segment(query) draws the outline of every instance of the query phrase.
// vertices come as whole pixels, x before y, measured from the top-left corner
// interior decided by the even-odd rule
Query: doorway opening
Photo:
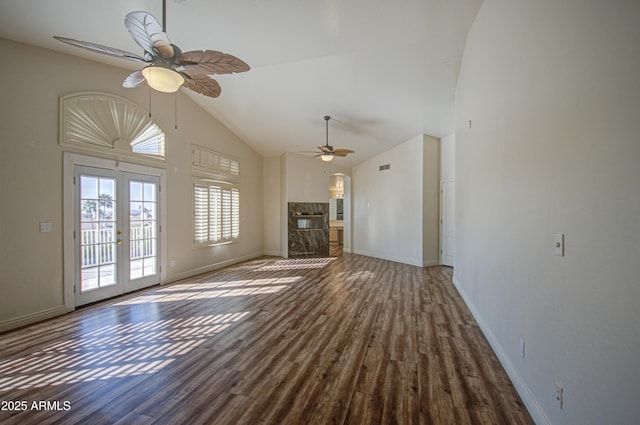
[[[334,257],[342,255],[344,251],[345,196],[345,176],[341,173],[337,173],[330,176],[330,182],[329,193],[330,197],[329,204],[329,232],[330,256]]]

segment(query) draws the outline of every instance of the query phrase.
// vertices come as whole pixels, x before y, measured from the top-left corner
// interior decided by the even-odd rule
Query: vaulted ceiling
[[[356,150],[355,154],[335,160],[341,165],[354,165],[422,133],[442,137],[454,132],[454,97],[458,72],[467,33],[483,0],[242,0],[226,1],[194,0],[166,0],[167,32],[171,41],[184,51],[208,49],[230,53],[246,61],[253,68],[247,73],[215,76],[222,87],[222,96],[213,99],[182,89],[190,97],[264,156],[277,156],[285,152],[311,151],[325,142],[325,115],[330,115],[329,143],[336,147]],[[148,11],[162,23],[162,0],[1,0],[0,5],[0,37],[40,46],[131,70],[140,69],[140,64],[75,48],[53,40],[54,35],[88,41],[142,54],[142,50],[131,38],[123,23],[126,13],[137,10]]]

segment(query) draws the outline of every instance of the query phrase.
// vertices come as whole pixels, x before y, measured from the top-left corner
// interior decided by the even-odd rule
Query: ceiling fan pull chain
[[[149,118],[153,117],[152,116],[151,107],[151,88],[152,87],[148,86],[148,108]]]
[[[177,119],[178,121],[178,108],[177,93],[179,92],[175,92],[174,95],[174,129],[177,130],[178,128]]]

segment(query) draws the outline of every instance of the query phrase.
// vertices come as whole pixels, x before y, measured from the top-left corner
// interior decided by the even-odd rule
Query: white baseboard
[[[523,401],[534,422],[538,425],[552,425],[540,405],[535,398],[513,364],[507,356],[505,351],[489,327],[469,299],[459,283],[454,274],[453,283],[491,346]]]
[[[234,258],[205,266],[193,269],[170,276],[166,282],[164,282],[165,284],[188,278],[200,274],[205,273],[242,262],[263,256],[266,254],[262,251],[250,254],[240,257]],[[278,256],[280,256],[278,252]]]
[[[58,316],[65,314],[71,311],[64,306],[60,306],[30,314],[10,319],[0,322],[0,332],[4,332],[38,322]]]
[[[273,256],[282,257],[282,253],[279,251],[265,251],[264,250],[263,255],[268,256]]]
[[[440,264],[439,260],[426,260],[422,261],[403,258],[404,257],[399,257],[389,256],[385,254],[377,252],[362,251],[358,250],[353,250],[354,254],[362,255],[401,263],[406,264],[412,265],[420,267],[426,267],[435,266]],[[351,252],[351,250],[344,250],[344,252]]]
[[[413,260],[400,257],[389,256],[383,253],[377,252],[362,251],[358,250],[353,250],[353,253],[356,254],[376,258],[412,265],[420,267],[424,266],[422,261]]]

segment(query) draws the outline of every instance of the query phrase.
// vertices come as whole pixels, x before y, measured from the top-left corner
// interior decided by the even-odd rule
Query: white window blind
[[[197,170],[215,174],[226,177],[238,177],[240,174],[240,164],[238,160],[227,155],[216,152],[196,145],[192,145],[192,164],[194,169]]]
[[[62,122],[60,145],[75,146],[90,150],[108,149],[127,156],[135,156],[143,155],[156,159],[165,160],[165,134],[155,122],[150,118],[145,110],[126,100],[109,95],[98,93],[81,93],[62,97],[60,110]]]
[[[195,178],[193,186],[194,190],[194,245],[203,246],[231,242],[237,239],[240,233],[239,218],[240,198],[238,186],[230,183],[213,181]]]

